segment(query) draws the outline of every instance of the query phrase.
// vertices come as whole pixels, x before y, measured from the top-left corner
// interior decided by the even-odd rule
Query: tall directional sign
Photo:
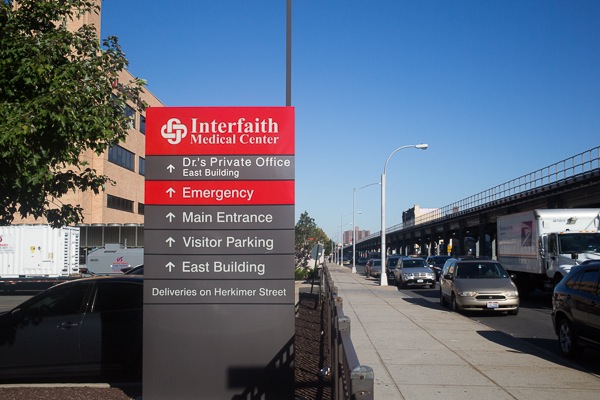
[[[162,399],[293,399],[294,391],[294,114],[293,107],[163,107],[147,109],[144,253],[144,361],[143,388],[145,400]]]

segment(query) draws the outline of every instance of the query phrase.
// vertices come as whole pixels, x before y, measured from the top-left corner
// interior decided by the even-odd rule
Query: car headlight
[[[462,297],[472,297],[476,296],[477,292],[473,291],[462,291],[457,293],[459,294],[458,295]]]
[[[509,290],[504,292],[505,297],[510,298],[514,298],[518,297],[518,292],[515,290]]]

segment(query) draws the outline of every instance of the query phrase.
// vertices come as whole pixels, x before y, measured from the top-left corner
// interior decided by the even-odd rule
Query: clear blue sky
[[[399,146],[425,142],[429,150],[404,149],[393,156],[387,168],[387,227],[401,222],[401,212],[417,204],[425,208],[441,207],[600,145],[600,0],[504,0],[500,1],[422,0],[293,0],[292,104],[296,109],[296,215],[306,210],[333,240],[339,240],[340,225],[351,230],[353,189],[379,181],[387,156]],[[101,37],[117,36],[130,62],[129,72],[148,81],[148,88],[167,106],[285,106],[286,0],[103,0]],[[356,226],[376,232],[380,229],[380,190],[378,184],[356,192]]]

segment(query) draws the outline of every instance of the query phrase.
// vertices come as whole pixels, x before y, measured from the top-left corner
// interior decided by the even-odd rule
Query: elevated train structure
[[[386,242],[387,254],[422,255],[446,254],[456,256],[469,254],[496,258],[496,221],[499,216],[536,209],[575,208],[600,208],[600,146],[599,146],[535,171],[448,205],[386,229]],[[381,232],[377,232],[355,243],[356,253],[361,254],[381,250]],[[344,253],[351,254],[352,246],[344,246]]]

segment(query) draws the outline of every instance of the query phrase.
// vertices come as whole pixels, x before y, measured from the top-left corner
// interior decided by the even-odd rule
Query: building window
[[[145,116],[140,114],[140,125],[139,129],[142,134],[146,134],[146,118]]]
[[[138,214],[143,215],[144,215],[144,203],[138,203]]]
[[[145,176],[145,160],[143,157],[139,157],[138,164],[138,171],[140,175]]]
[[[116,145],[109,148],[108,155],[108,161],[112,162],[129,170],[134,171],[134,153],[127,150],[120,146]]]
[[[129,118],[130,122],[128,127],[131,128],[135,128],[135,111],[131,106],[127,105],[125,107],[125,116]]]
[[[133,212],[133,201],[118,197],[117,196],[107,195],[107,208],[109,208],[129,212]]]

